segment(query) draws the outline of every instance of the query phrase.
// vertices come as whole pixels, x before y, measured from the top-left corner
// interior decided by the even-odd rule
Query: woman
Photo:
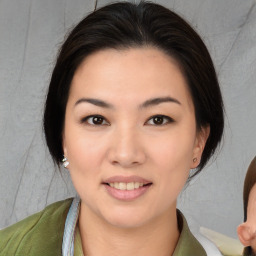
[[[62,162],[69,171],[79,197],[51,205],[41,212],[26,219],[0,232],[0,255],[159,255],[206,255],[204,250],[190,232],[184,217],[176,207],[176,199],[189,178],[199,173],[213,154],[221,139],[223,130],[223,107],[221,94],[213,64],[205,45],[193,29],[182,19],[171,11],[159,5],[145,2],[137,4],[122,2],[104,7],[94,12],[83,20],[74,28],[61,48],[52,76],[45,106],[44,125],[46,139],[49,150],[54,160],[58,165]],[[190,169],[196,170],[190,176]]]
[[[238,226],[237,231],[239,238],[241,242],[245,247],[243,253],[244,256],[255,256],[256,254],[256,210],[255,206],[256,194],[256,157],[254,157],[249,166],[246,175],[244,182],[243,198],[244,204],[244,223]]]

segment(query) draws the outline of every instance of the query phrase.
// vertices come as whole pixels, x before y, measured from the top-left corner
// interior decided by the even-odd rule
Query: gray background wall
[[[58,47],[63,40],[66,33],[75,23],[93,9],[94,1],[76,0],[0,0],[0,7],[0,228],[15,222],[43,208],[53,202],[74,195],[74,190],[64,169],[61,173],[55,171],[44,142],[42,131],[42,113],[46,90]],[[224,141],[220,152],[212,163],[205,168],[201,175],[194,179],[180,197],[179,206],[188,218],[190,223],[207,227],[231,236],[236,237],[236,227],[243,219],[242,204],[242,189],[244,176],[249,163],[256,153],[256,0],[162,0],[157,2],[169,7],[191,22],[204,39],[213,57],[221,85],[226,108],[226,124]],[[98,1],[100,6],[111,1]]]

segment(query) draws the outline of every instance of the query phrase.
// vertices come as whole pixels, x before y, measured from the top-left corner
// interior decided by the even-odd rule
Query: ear
[[[243,223],[237,227],[237,233],[240,241],[245,247],[250,246],[251,246],[252,241],[254,238],[254,237],[250,229],[250,227],[246,222],[244,223]]]
[[[193,156],[191,164],[191,169],[193,169],[197,167],[199,165],[202,154],[206,143],[210,133],[210,127],[211,126],[207,125],[203,127],[197,132],[197,134],[196,138],[193,152]]]

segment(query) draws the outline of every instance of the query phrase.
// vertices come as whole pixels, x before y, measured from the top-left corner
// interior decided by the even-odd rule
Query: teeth
[[[119,189],[122,190],[126,190],[126,186],[127,188],[126,183],[119,183]]]
[[[135,182],[134,185],[135,190],[136,189],[140,187],[140,183],[139,182]],[[141,186],[143,186],[142,184]]]
[[[138,189],[138,188],[143,186],[143,183],[136,182],[132,182],[126,183],[122,182],[118,183],[120,182],[117,182],[113,183],[109,183],[110,186],[117,189],[122,190],[131,190]]]
[[[126,188],[128,190],[134,190],[135,186],[134,182],[129,182],[131,183],[127,183]]]

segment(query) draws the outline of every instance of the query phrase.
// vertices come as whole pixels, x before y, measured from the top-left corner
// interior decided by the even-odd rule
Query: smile
[[[114,176],[104,181],[103,184],[104,185],[107,192],[110,196],[116,199],[124,201],[130,201],[134,200],[143,195],[148,191],[149,191],[153,184],[153,183],[140,177],[136,176],[122,177],[124,176]]]
[[[109,186],[116,189],[123,190],[132,190],[137,189],[141,187],[143,187],[144,184],[139,182],[131,182],[127,183],[121,182],[117,182],[113,183],[109,183]]]

